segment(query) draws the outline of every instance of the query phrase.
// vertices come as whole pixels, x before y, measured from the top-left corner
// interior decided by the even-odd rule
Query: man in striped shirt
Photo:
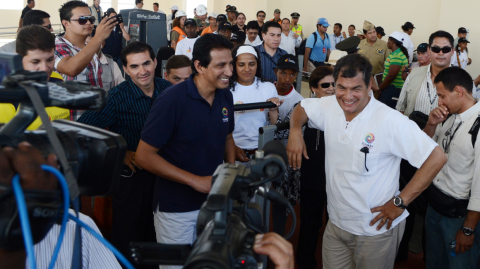
[[[125,256],[129,256],[129,245],[132,241],[155,242],[155,231],[153,223],[151,207],[155,180],[155,176],[147,171],[138,168],[135,161],[135,154],[142,130],[154,99],[162,92],[172,84],[166,80],[154,77],[157,63],[153,49],[147,44],[140,42],[133,42],[124,48],[121,54],[121,58],[125,71],[131,78],[110,90],[106,107],[100,111],[87,111],[80,117],[79,122],[102,128],[107,128],[111,131],[122,135],[127,142],[127,152],[124,162],[124,166],[121,176],[116,183],[115,190],[112,197],[112,244],[118,248]]]
[[[260,57],[262,65],[262,73],[264,78],[274,83],[277,79],[274,70],[278,61],[280,57],[287,54],[287,52],[279,47],[281,42],[282,29],[279,23],[269,21],[264,24],[262,32],[264,43],[255,47],[260,51]]]

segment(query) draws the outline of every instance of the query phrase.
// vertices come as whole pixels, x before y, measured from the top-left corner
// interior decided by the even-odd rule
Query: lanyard
[[[451,143],[453,140],[454,136],[459,128],[462,124],[462,122],[459,123],[453,133],[451,133],[451,131],[455,123],[456,117],[455,115],[455,118],[451,127],[447,130],[445,134],[447,136],[443,139],[442,143],[444,148],[444,152],[447,153],[449,152],[449,147]],[[447,138],[450,136],[450,139]]]
[[[431,100],[431,97],[429,85],[428,81],[426,81],[427,86],[427,90],[429,98],[429,101],[432,106],[435,101],[438,95],[436,93],[433,100]]]

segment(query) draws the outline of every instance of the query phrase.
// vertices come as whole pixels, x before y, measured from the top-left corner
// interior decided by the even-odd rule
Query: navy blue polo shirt
[[[193,81],[193,74],[188,80],[173,86],[161,93],[155,100],[141,134],[141,140],[150,145],[159,149],[158,154],[166,160],[179,168],[199,176],[207,176],[212,175],[218,166],[223,163],[227,135],[232,133],[234,129],[234,109],[233,96],[228,89],[217,89],[212,106],[200,95]],[[158,206],[160,212],[188,212],[198,210],[206,200],[207,194],[201,193],[195,190],[190,186],[156,176],[156,181],[152,205],[154,212]]]
[[[122,49],[123,34],[121,29],[119,25],[115,26],[110,35],[105,41],[106,42],[104,47],[102,48],[102,52],[113,57],[115,61],[120,56]]]

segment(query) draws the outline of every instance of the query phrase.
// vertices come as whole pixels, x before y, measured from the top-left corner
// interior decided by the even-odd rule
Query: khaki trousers
[[[323,266],[324,269],[380,269],[389,269],[393,268],[396,254],[404,232],[406,220],[402,220],[397,226],[382,234],[374,236],[358,236],[345,231],[339,228],[329,221],[327,224],[323,238],[322,254]]]

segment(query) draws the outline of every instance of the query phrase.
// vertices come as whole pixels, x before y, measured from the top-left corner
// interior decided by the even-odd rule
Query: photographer
[[[42,155],[39,150],[33,147],[28,142],[21,142],[17,149],[7,147],[0,150],[0,185],[3,187],[10,187],[14,175],[18,173],[20,177],[20,182],[23,189],[47,191],[57,190],[57,180],[54,175],[42,170],[40,165],[45,164],[49,165],[53,167],[57,167],[57,158],[52,154],[45,159]],[[109,250],[90,234],[84,231],[82,235],[83,246],[82,251],[83,252],[82,261],[83,268],[121,268],[111,251]],[[60,226],[55,224],[41,241],[34,246],[37,268],[47,268],[56,244],[58,237]],[[63,244],[56,262],[56,268],[70,268],[72,264],[73,243],[76,227],[73,221],[68,221],[67,227]],[[15,268],[25,268],[26,258],[25,250],[15,251],[8,251],[0,248],[0,268],[4,269]],[[99,231],[92,219],[80,213],[80,219],[85,222],[97,232]]]
[[[56,46],[55,51],[55,69],[61,73],[65,81],[83,81],[97,87],[103,87],[101,76],[103,71],[101,62],[97,55],[102,43],[109,37],[113,29],[118,23],[115,19],[103,18],[96,28],[96,34],[86,46],[85,44],[87,37],[92,33],[95,21],[95,17],[91,15],[90,9],[86,3],[81,1],[69,1],[60,7],[60,19],[65,31],[63,35],[57,36],[55,42]],[[79,115],[76,112],[72,119],[77,119]]]
[[[127,142],[127,153],[124,160],[123,172],[116,182],[115,191],[112,196],[112,229],[111,236],[113,245],[119,249],[125,256],[129,256],[129,244],[133,241],[140,241],[155,242],[155,232],[152,219],[152,197],[155,180],[155,176],[147,171],[139,169],[136,162],[136,150],[140,139],[140,135],[154,99],[167,88],[172,85],[168,81],[154,76],[157,63],[155,57],[153,49],[147,44],[140,42],[133,42],[126,46],[121,54],[124,70],[130,76],[128,80],[110,90],[106,107],[99,111],[87,111],[79,118],[79,122],[102,128],[107,128],[111,131],[122,135]]]

